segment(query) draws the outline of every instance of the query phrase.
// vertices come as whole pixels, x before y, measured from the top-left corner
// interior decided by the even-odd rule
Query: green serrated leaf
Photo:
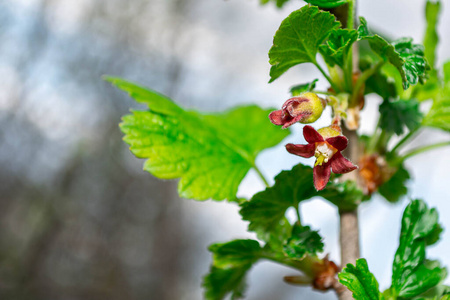
[[[423,43],[425,48],[425,56],[431,66],[434,67],[435,65],[436,53],[436,49],[439,39],[437,32],[437,26],[441,5],[440,1],[436,1],[438,2],[428,0],[426,4],[426,19],[427,25]]]
[[[217,300],[225,298],[230,292],[234,300],[242,297],[245,287],[245,276],[247,272],[251,267],[261,256],[262,249],[257,241],[247,239],[245,240],[235,240],[225,243],[219,243],[211,245],[209,249],[213,254],[213,262],[209,274],[204,279],[203,286],[205,289],[205,299]]]
[[[432,245],[439,241],[441,233],[443,232],[443,229],[441,225],[439,223],[433,230],[433,231],[429,233],[425,239],[424,238],[426,246]]]
[[[271,187],[265,189],[265,190],[254,195],[251,200],[242,204],[240,212],[244,220],[250,221],[249,230],[257,232],[259,238],[266,241],[270,234],[279,226],[285,215],[286,210],[290,207],[297,207],[299,203],[312,197],[317,193],[313,184],[313,176],[311,167],[300,164],[289,171],[283,171],[275,177],[275,184]]]
[[[412,38],[401,38],[391,43],[395,49],[400,55],[400,56],[404,61],[403,68],[406,78],[406,83],[413,85],[419,83],[423,84],[428,77],[427,72],[431,69],[425,57],[424,48],[422,45],[412,43]]]
[[[316,85],[316,82],[319,80],[317,79],[316,79],[311,82],[303,84],[301,84],[291,87],[290,92],[294,97],[299,95],[305,92],[308,92],[313,91]]]
[[[357,300],[378,300],[383,299],[383,295],[380,293],[378,283],[375,277],[369,270],[366,259],[357,259],[356,266],[349,264],[344,268],[342,272],[338,274],[339,281],[349,289],[353,294],[353,298]]]
[[[438,128],[450,132],[450,60],[444,64],[443,69],[443,81],[440,88],[438,92],[434,97],[432,106],[423,121],[423,125]]]
[[[271,78],[269,82],[272,82],[293,66],[308,62],[317,64],[316,59],[316,55],[319,49],[319,45],[325,40],[332,30],[339,27],[340,23],[336,21],[334,16],[328,12],[320,11],[318,7],[307,5],[298,10],[291,13],[281,24],[274,37],[273,44],[269,52],[269,62],[272,66],[270,72]]]
[[[376,34],[371,34],[368,29],[366,20],[362,17],[360,17],[360,24],[357,30],[358,32],[358,40],[368,40],[370,46],[373,51],[380,57],[384,60],[387,61],[393,65],[401,75],[404,87],[405,90],[409,85],[407,82],[406,75],[402,67],[404,62],[400,55],[390,43],[380,36]]]
[[[359,17],[360,24],[357,29],[358,35],[358,39],[360,40],[373,36],[370,32],[368,28],[367,22],[364,17]]]
[[[104,76],[103,79],[109,82],[121,90],[127,92],[131,98],[140,103],[145,104],[149,106],[153,112],[158,113],[165,115],[175,116],[182,112],[182,109],[172,101],[172,100],[161,94],[152,90],[149,90],[134,83],[124,80],[120,78],[108,76]]]
[[[429,66],[424,56],[424,49],[422,45],[412,44],[412,39],[408,38],[403,38],[390,43],[380,36],[371,34],[368,29],[366,20],[360,16],[360,25],[358,29],[358,36],[359,40],[368,40],[370,46],[373,51],[384,60],[392,64],[400,74],[402,79],[403,87],[406,90],[411,85],[424,82],[427,77],[427,71],[429,70]]]
[[[227,295],[231,293],[231,299],[239,299],[243,297],[245,286],[245,280],[246,274],[252,265],[244,265],[236,268],[223,269],[212,266],[209,273],[204,278],[202,286],[205,290],[204,297],[208,300],[220,300],[224,299]]]
[[[269,248],[272,253],[278,254],[283,252],[283,247],[286,240],[291,236],[292,230],[292,226],[286,218],[284,218],[275,225],[270,232],[265,231],[262,229],[260,230],[256,229],[255,231],[257,235],[261,240],[266,241],[265,249]]]
[[[249,264],[253,264],[256,260],[260,258],[261,251],[262,249],[257,241],[248,239],[244,240],[235,240],[225,243],[219,243],[213,244],[208,248],[213,254],[213,266],[220,268],[231,268]]]
[[[394,203],[398,202],[401,198],[407,194],[408,190],[406,186],[406,183],[410,178],[409,172],[405,169],[403,165],[400,165],[396,171],[390,179],[389,179],[383,184],[378,188],[378,193],[384,197],[388,202]]]
[[[325,189],[317,193],[317,195],[320,196],[334,204],[341,210],[345,211],[349,211],[353,210],[363,201],[368,200],[367,196],[359,189],[354,181],[347,180],[347,181],[338,183],[330,181]]]
[[[334,8],[342,5],[348,2],[348,0],[305,0],[307,3],[318,6],[322,8]]]
[[[438,212],[434,209],[429,209],[423,201],[419,200],[414,200],[407,206],[403,215],[401,232],[400,237],[400,244],[396,252],[393,265],[392,285],[391,289],[393,294],[400,297],[410,298],[417,296],[435,286],[446,277],[446,272],[444,268],[441,268],[437,262],[426,261],[425,256],[425,249],[428,243],[437,241],[438,231],[442,230],[438,222]]]
[[[383,103],[379,106],[380,116],[380,127],[388,132],[397,134],[398,135],[402,135],[404,132],[404,128],[407,127],[411,131],[416,129],[420,126],[422,118],[419,108],[419,102],[414,99],[408,100],[404,100],[398,99],[394,101],[384,100]]]
[[[285,255],[291,258],[302,260],[307,253],[315,256],[318,252],[322,252],[324,245],[322,241],[322,237],[319,235],[318,231],[311,230],[310,226],[302,226],[295,224],[292,231],[292,235],[287,241],[283,248]]]
[[[328,39],[324,45],[320,45],[319,49],[327,64],[332,67],[337,65],[343,68],[346,63],[349,51],[353,43],[357,40],[358,36],[357,30],[341,29],[342,28],[331,31]]]
[[[108,77],[107,80],[128,93],[139,102],[149,105],[149,111],[132,111],[132,114],[124,116],[120,128],[125,134],[124,141],[130,145],[130,149],[138,158],[148,158],[144,165],[145,170],[162,179],[169,179],[180,178],[178,190],[181,197],[199,200],[210,199],[235,201],[238,186],[250,168],[254,167],[254,162],[257,155],[263,149],[274,146],[287,136],[289,132],[283,131],[270,123],[267,117],[271,110],[264,110],[256,106],[239,107],[222,114],[203,114],[193,111],[186,111],[164,96],[157,93],[121,79]]]

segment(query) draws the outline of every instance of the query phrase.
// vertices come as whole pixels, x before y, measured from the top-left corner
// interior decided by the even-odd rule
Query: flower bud
[[[311,92],[306,92],[297,97],[290,98],[284,103],[281,110],[276,110],[269,114],[269,117],[272,123],[276,125],[282,125],[283,129],[288,127],[292,125],[297,122],[305,124],[311,123],[316,121],[321,115],[326,104],[325,100],[321,99],[315,94]]]

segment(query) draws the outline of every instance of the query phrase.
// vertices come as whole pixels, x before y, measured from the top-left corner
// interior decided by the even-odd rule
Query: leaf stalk
[[[409,158],[414,156],[431,150],[436,149],[441,147],[450,146],[450,141],[446,141],[448,142],[443,142],[425,146],[416,148],[408,152],[403,156],[401,158],[401,162],[402,162]]]
[[[270,185],[265,177],[262,173],[260,169],[255,165],[257,164],[253,164],[253,167],[262,181],[265,185],[266,187],[270,187]]]
[[[340,90],[334,82],[324,70],[317,62],[313,62],[313,63],[318,69],[327,80],[330,84],[333,89],[336,93],[339,93]]]

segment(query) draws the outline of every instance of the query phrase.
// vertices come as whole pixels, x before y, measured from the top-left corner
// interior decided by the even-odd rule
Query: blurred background
[[[234,204],[178,199],[175,181],[161,181],[142,171],[142,161],[133,157],[121,139],[122,135],[117,125],[130,107],[139,108],[131,99],[100,79],[103,74],[118,76],[141,83],[169,96],[184,107],[208,111],[220,111],[238,104],[257,103],[264,107],[281,105],[288,96],[289,87],[321,76],[309,65],[297,66],[269,86],[269,67],[267,53],[278,25],[291,11],[305,4],[301,1],[293,0],[280,11],[273,4],[262,7],[253,0],[1,0],[0,8],[0,299],[66,300],[91,299],[154,299],[159,300],[202,299],[201,280],[209,268],[210,256],[206,248],[209,244],[236,238],[251,237]],[[401,213],[408,201],[393,205],[377,198],[361,207],[362,253],[384,289],[388,286],[393,255],[398,244]],[[450,206],[448,189],[449,149],[440,149],[427,156],[418,156],[406,162],[415,181],[411,183],[410,197],[422,197],[432,206],[438,207],[444,227],[450,228]],[[424,31],[424,0],[361,1],[357,11],[382,32],[389,32],[392,37],[410,36],[420,42]],[[309,289],[287,286],[280,278],[296,272],[262,261],[250,272],[247,299],[335,299],[333,292],[318,294]],[[335,208],[319,199],[306,202],[302,209],[303,219],[325,237],[326,251],[335,260],[339,259],[337,213]],[[283,169],[289,169],[300,160],[286,153],[281,146],[262,152],[257,163],[269,178]],[[440,259],[449,267],[450,232],[446,230],[442,241],[429,252],[429,256]],[[376,122],[378,99],[372,97],[364,111],[362,132],[371,130]],[[264,188],[251,171],[240,187],[239,194],[247,197]],[[450,6],[443,0],[444,11],[439,25],[441,38],[450,36]],[[420,144],[450,138],[445,133],[429,130],[417,140]],[[438,58],[439,64],[450,58],[450,38],[441,42]],[[301,135],[297,127],[285,142],[299,142]],[[326,84],[320,79],[319,86],[325,88]],[[327,124],[326,117],[318,126]]]

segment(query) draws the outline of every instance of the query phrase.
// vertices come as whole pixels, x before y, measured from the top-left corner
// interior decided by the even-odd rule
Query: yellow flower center
[[[338,150],[326,142],[317,142],[316,145],[315,151],[315,155],[316,159],[315,166],[320,165],[324,163],[328,163],[329,160]]]

